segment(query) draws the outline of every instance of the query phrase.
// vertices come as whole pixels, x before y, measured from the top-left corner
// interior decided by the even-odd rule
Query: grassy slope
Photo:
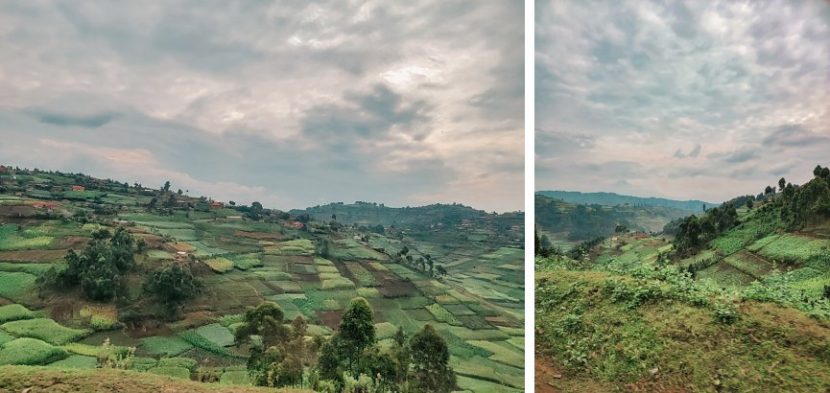
[[[731,325],[716,324],[711,307],[697,307],[685,301],[674,299],[657,299],[632,307],[629,303],[616,301],[612,293],[605,289],[608,281],[614,278],[625,281],[631,278],[606,272],[554,270],[537,275],[537,339],[541,352],[566,370],[563,378],[540,382],[566,391],[581,392],[593,391],[595,385],[572,384],[573,380],[589,378],[620,391],[681,392],[690,391],[784,391],[793,392],[824,391],[830,387],[830,327],[827,322],[819,322],[798,311],[767,303],[743,302],[736,304],[739,320]]]
[[[211,392],[232,393],[246,393],[269,392],[297,393],[310,392],[306,390],[282,389],[271,389],[200,383],[145,373],[105,369],[79,370],[64,370],[55,368],[18,366],[1,366],[0,371],[0,392],[20,392],[28,388],[32,390],[25,390],[30,393],[45,392],[87,392],[100,391],[130,393],[142,392],[191,393]]]

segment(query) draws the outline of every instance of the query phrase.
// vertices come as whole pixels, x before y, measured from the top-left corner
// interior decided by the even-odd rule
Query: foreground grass
[[[563,366],[564,380],[590,377],[614,387],[615,391],[682,392],[748,392],[757,391],[818,392],[830,389],[830,326],[826,320],[820,321],[794,309],[767,303],[707,298],[709,294],[681,281],[672,282],[605,272],[557,270],[537,274],[537,354]]]
[[[64,393],[73,392],[116,392],[127,393],[150,392],[182,393],[187,392],[199,393],[206,392],[241,393],[259,393],[270,392],[293,393],[311,393],[306,390],[261,388],[208,384],[144,373],[107,369],[63,369],[39,367],[17,366],[0,366],[0,391],[20,392],[24,390],[31,393],[46,392]]]

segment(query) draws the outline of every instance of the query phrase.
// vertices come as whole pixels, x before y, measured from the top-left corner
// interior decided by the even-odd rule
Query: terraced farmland
[[[0,364],[50,364],[56,367],[77,369],[94,368],[105,341],[122,350],[135,347],[132,370],[183,379],[196,379],[207,370],[224,384],[250,384],[245,368],[248,347],[235,347],[233,335],[246,309],[266,301],[277,302],[289,320],[301,315],[309,322],[308,335],[329,336],[337,329],[347,304],[355,297],[365,297],[373,308],[380,346],[388,348],[398,327],[411,335],[429,322],[449,344],[452,364],[458,375],[458,388],[473,392],[518,392],[523,390],[523,284],[523,257],[520,228],[505,232],[502,226],[473,227],[468,224],[433,230],[417,226],[377,234],[355,225],[332,230],[328,224],[312,221],[300,228],[291,216],[267,222],[250,220],[231,208],[203,211],[173,209],[164,215],[144,208],[150,198],[133,190],[123,193],[121,185],[86,196],[78,194],[69,199],[59,199],[51,217],[38,216],[38,210],[27,208],[39,200],[1,194],[0,217],[4,223],[0,228]],[[146,247],[136,258],[137,267],[122,278],[126,289],[115,304],[99,304],[84,300],[78,290],[65,293],[38,290],[37,277],[53,267],[64,269],[63,257],[70,249],[81,250],[97,229],[123,226]],[[147,301],[143,294],[144,274],[166,264],[189,262],[204,286],[199,296],[182,305],[179,317],[171,319],[164,309]],[[116,210],[117,214],[98,218],[85,204],[95,200]],[[441,276],[416,261],[427,256],[448,273]],[[72,184],[56,174],[43,174],[43,178],[57,184]],[[397,255],[406,246],[416,262],[401,261]]]

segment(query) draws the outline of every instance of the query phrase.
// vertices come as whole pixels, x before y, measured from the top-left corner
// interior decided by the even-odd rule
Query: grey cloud
[[[794,124],[780,126],[770,133],[762,140],[762,144],[766,146],[777,146],[798,147],[809,146],[821,143],[830,143],[830,137],[826,135],[820,135],[810,131],[801,125]]]
[[[575,190],[615,185],[603,181],[590,166],[603,162],[630,160],[632,156],[641,156],[643,168],[629,172],[631,191],[641,195],[663,191],[676,193],[670,197],[722,200],[746,193],[747,184],[765,184],[771,172],[793,178],[824,160],[830,145],[830,124],[826,103],[830,101],[830,90],[818,86],[830,86],[830,13],[830,4],[823,2],[693,2],[637,1],[616,1],[613,6],[601,1],[576,2],[538,1],[536,9],[536,84],[537,184],[564,184]],[[575,131],[595,142],[588,151],[561,136]],[[720,187],[704,189],[684,178],[705,178]],[[761,157],[773,157],[789,165],[780,168]],[[782,119],[795,119],[794,124],[781,126]]]
[[[424,102],[420,101],[409,103],[404,102],[403,98],[383,85],[375,85],[369,93],[348,92],[344,95],[347,105],[327,104],[314,107],[307,111],[303,120],[302,130],[306,136],[316,142],[325,143],[330,143],[334,142],[343,143],[350,138],[368,138],[381,137],[387,134],[393,126],[401,126],[417,140],[423,139],[426,135],[425,131],[418,129],[418,123],[427,121],[429,108]]]
[[[717,152],[709,154],[707,157],[711,159],[719,160],[723,162],[730,163],[741,163],[746,162],[755,158],[759,155],[754,149],[750,148],[744,148],[738,150],[727,152]]]
[[[522,209],[521,177],[502,175],[520,173],[523,162],[522,144],[501,144],[512,132],[519,141],[523,130],[523,2],[440,1],[396,2],[287,1],[276,3],[256,1],[94,2],[0,2],[0,120],[4,140],[16,146],[37,146],[37,154],[11,155],[8,145],[0,146],[1,154],[29,166],[81,170],[94,175],[107,170],[106,176],[135,176],[130,170],[106,164],[105,158],[85,156],[79,151],[151,155],[162,169],[188,175],[202,183],[231,182],[242,187],[262,187],[279,207],[298,207],[335,200],[374,200],[391,205],[457,201],[489,210]],[[391,78],[412,69],[425,71],[423,79]],[[460,182],[484,172],[495,174],[473,186]],[[476,150],[454,142],[474,135]],[[57,151],[68,142],[79,148]]]
[[[116,119],[119,115],[115,113],[106,112],[102,113],[87,115],[75,115],[65,114],[37,109],[32,109],[28,111],[34,118],[43,123],[63,127],[97,128],[107,124]]]
[[[688,153],[684,153],[682,149],[677,149],[673,155],[676,158],[695,158],[699,156],[702,148],[702,147],[698,142]]]

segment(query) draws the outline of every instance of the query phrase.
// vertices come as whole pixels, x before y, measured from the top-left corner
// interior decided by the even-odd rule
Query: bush
[[[739,315],[736,308],[731,304],[721,303],[715,304],[714,317],[714,321],[719,324],[730,325],[734,323],[739,319]]]

